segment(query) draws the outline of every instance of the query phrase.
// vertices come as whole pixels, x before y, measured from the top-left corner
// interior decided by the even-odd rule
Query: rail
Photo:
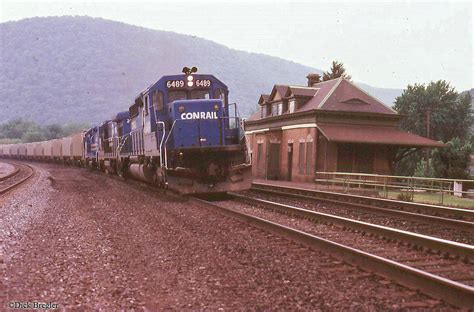
[[[33,167],[29,164],[25,164],[15,163],[18,170],[16,170],[5,179],[0,182],[5,185],[0,185],[0,195],[3,195],[17,188],[21,185],[27,181],[34,175],[35,171]]]
[[[452,195],[460,197],[465,197],[470,195],[474,195],[474,191],[466,191],[462,189],[462,183],[474,182],[471,180],[433,178],[402,176],[384,175],[360,173],[332,172],[316,172],[316,177],[314,181],[317,184],[321,184],[329,189],[331,187],[335,188],[340,187],[346,192],[354,189],[365,190],[373,190],[382,197],[389,198],[390,193],[396,193],[405,195],[399,196],[398,199],[412,202],[415,194],[433,194],[437,195],[439,204],[444,204],[445,199],[445,195]]]
[[[225,207],[199,198],[192,197],[188,200],[194,205],[213,210],[232,218],[248,224],[252,226],[273,234],[283,237],[308,247],[314,250],[320,250],[334,257],[373,273],[383,277],[391,279],[402,285],[419,290],[431,296],[441,299],[458,307],[470,309],[474,308],[474,288],[464,284],[439,276],[414,267],[410,266],[358,249],[299,230],[295,228],[276,223],[256,216],[239,211],[237,209]]]

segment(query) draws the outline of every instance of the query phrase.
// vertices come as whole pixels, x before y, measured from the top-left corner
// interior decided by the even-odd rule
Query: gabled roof
[[[287,91],[285,95],[285,97],[293,97],[291,96],[300,97],[313,97],[319,90],[319,88],[310,87],[290,86]]]
[[[246,119],[249,121],[257,120],[260,119],[261,115],[261,112],[257,111],[259,112],[256,112]]]
[[[260,104],[260,105],[268,101],[270,97],[270,95],[268,94],[261,94],[260,98],[259,99],[258,104]]]
[[[274,85],[274,86],[271,93],[269,98],[268,101],[273,101],[275,98],[277,94],[282,98],[284,97],[289,87],[288,85]]]
[[[368,94],[354,84],[347,80],[341,79],[335,88],[324,102],[319,105],[319,109],[340,111],[353,112],[362,112],[388,114],[396,114],[395,111],[374,97]]]
[[[304,105],[297,110],[299,111],[303,111],[315,109],[318,109],[334,91],[342,79],[338,78],[339,79],[334,79],[318,83],[312,87],[319,89],[317,93]]]
[[[274,85],[271,93],[267,99],[263,93],[259,100],[259,104],[266,102],[272,102],[281,98],[288,98],[293,96],[298,97],[304,97],[308,98],[307,102],[297,109],[296,112],[301,112],[313,110],[332,111],[351,113],[359,113],[382,114],[397,115],[397,112],[349,81],[342,78],[338,78],[321,82],[316,84],[311,87],[282,85]],[[255,120],[260,119],[260,114],[255,114],[248,120]]]

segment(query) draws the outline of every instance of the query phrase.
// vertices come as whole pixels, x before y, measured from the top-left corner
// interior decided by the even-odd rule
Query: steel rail
[[[20,172],[20,169],[16,166],[15,165],[15,169],[11,172],[8,174],[4,176],[0,177],[0,181],[4,181],[14,176]],[[11,163],[3,162],[9,164]],[[12,163],[11,165],[13,165]]]
[[[418,289],[424,293],[435,298],[443,300],[458,307],[471,309],[474,308],[474,288],[400,263],[353,248],[298,230],[235,210],[214,204],[201,199],[193,198],[189,198],[191,203],[204,208],[216,210],[222,214],[268,232],[281,236],[293,241],[304,245],[314,250],[319,250],[348,263],[357,266],[361,268],[410,288]]]
[[[3,195],[18,187],[27,181],[34,175],[35,171],[33,167],[28,164],[21,164],[21,166],[23,166],[28,167],[31,171],[27,176],[12,184],[4,188],[0,189],[0,195]],[[20,170],[21,169],[18,169],[18,173]],[[12,175],[10,178],[13,177]],[[16,176],[16,175],[17,174],[13,175]]]
[[[474,220],[474,210],[433,205],[401,201],[350,194],[307,189],[287,186],[282,186],[258,182],[252,182],[252,189],[261,190],[268,190],[279,191],[286,194],[298,194],[307,195],[319,200],[337,200],[341,203],[354,205],[370,203],[378,207],[392,209],[399,209],[430,213],[437,215],[454,216],[467,220]]]
[[[269,201],[230,193],[234,198],[242,202],[254,205],[259,205],[278,210],[282,212],[291,214],[303,218],[334,224],[368,233],[403,242],[417,246],[462,257],[468,260],[474,259],[474,246],[442,239],[412,232],[392,228],[388,227],[328,214],[305,209]]]
[[[470,231],[474,231],[474,222],[435,216],[394,209],[386,208],[364,204],[350,202],[324,198],[319,198],[314,196],[292,193],[286,193],[283,195],[303,199],[312,200],[316,199],[319,201],[326,202],[332,204],[342,205],[346,207],[352,207],[369,212],[379,212],[386,215],[391,215],[399,217],[406,217],[412,220],[415,220],[427,223],[435,223],[456,228],[457,229],[462,229]],[[255,191],[278,195],[282,195],[281,191],[266,189],[252,188]]]

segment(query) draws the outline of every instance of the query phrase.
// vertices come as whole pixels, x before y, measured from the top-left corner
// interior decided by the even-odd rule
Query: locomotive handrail
[[[165,143],[165,147],[166,147],[170,136],[171,136],[171,134],[173,131],[175,125],[178,120],[174,120],[171,128],[166,139]]]
[[[125,143],[129,137],[129,133],[128,133],[124,135],[123,135],[119,137],[118,137],[120,141],[120,143],[118,145],[116,151],[117,149],[117,156],[120,156],[121,152],[122,149],[125,144]]]
[[[165,169],[167,169],[167,152],[166,143],[164,147],[164,152],[163,149],[163,143],[166,133],[165,123],[162,121],[157,121],[156,123],[157,125],[160,124],[162,125],[163,131],[162,137],[160,141],[160,167],[163,167],[163,164],[164,166]],[[164,158],[164,163],[163,162],[163,158]],[[163,152],[164,153],[164,157],[163,156]]]

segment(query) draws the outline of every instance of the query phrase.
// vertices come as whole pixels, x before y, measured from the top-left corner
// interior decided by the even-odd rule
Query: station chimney
[[[321,76],[319,74],[315,73],[311,73],[306,76],[306,77],[308,80],[308,87],[312,87],[316,84],[320,82],[321,82]]]

